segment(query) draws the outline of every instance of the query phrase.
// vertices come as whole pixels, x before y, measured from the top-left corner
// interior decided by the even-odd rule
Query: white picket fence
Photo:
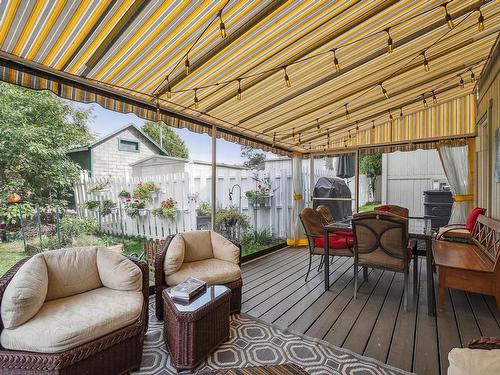
[[[95,217],[100,223],[103,231],[112,234],[119,235],[123,234],[127,236],[142,236],[152,239],[162,239],[171,234],[196,229],[196,209],[202,201],[211,202],[211,175],[200,172],[191,175],[186,172],[158,176],[122,178],[90,178],[84,172],[74,187],[76,208],[82,216]],[[233,206],[239,207],[240,197],[240,190],[235,185],[241,186],[241,212],[249,217],[249,221],[253,228],[262,229],[269,229],[276,236],[280,238],[286,238],[290,228],[290,219],[292,204],[292,177],[290,171],[277,170],[253,172],[253,171],[224,169],[218,173],[217,179],[216,205],[218,209]],[[132,193],[133,189],[141,182],[154,181],[160,188],[159,196],[147,204],[148,211],[145,216],[132,218],[127,215],[118,195],[122,190]],[[261,180],[268,178],[271,182],[272,196],[270,206],[254,208],[245,196],[245,192],[257,188],[258,182],[255,178]],[[97,212],[85,208],[85,202],[89,200],[104,200],[109,199],[118,204],[118,211],[102,217]],[[169,220],[153,215],[151,210],[160,207],[160,202],[169,198],[177,200],[177,212],[174,220]],[[96,184],[107,182],[107,188],[105,192],[97,194],[89,192]],[[234,187],[231,201],[228,192]]]

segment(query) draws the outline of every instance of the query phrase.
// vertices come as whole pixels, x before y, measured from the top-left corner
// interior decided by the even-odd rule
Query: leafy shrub
[[[219,209],[216,213],[215,222],[215,226],[216,230],[223,233],[229,230],[235,229],[241,231],[246,231],[250,226],[249,221],[249,217],[239,212],[238,208],[230,206],[229,208],[225,209]]]
[[[105,216],[111,213],[111,210],[116,207],[116,203],[108,199],[101,201],[100,212],[101,216]]]
[[[85,207],[90,210],[94,210],[98,208],[100,203],[99,201],[93,200],[89,200],[85,202]]]
[[[210,216],[211,214],[211,208],[210,203],[206,201],[202,201],[196,210],[197,216]]]
[[[85,218],[81,218],[76,215],[65,215],[61,220],[61,233],[62,241],[66,244],[72,243],[76,238],[82,235],[95,235],[98,231],[98,223],[92,218],[87,217]]]
[[[20,208],[24,219],[30,219],[34,217],[35,213],[35,208],[31,204],[27,203],[18,203],[14,204],[0,204],[0,218],[4,218],[5,222],[10,225],[18,224],[20,220],[20,214],[19,210]]]
[[[247,247],[256,246],[271,245],[277,242],[278,238],[268,229],[260,229],[262,230],[257,230],[246,232],[242,237],[241,242],[242,246]]]

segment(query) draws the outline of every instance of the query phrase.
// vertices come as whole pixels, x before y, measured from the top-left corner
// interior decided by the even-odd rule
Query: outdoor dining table
[[[435,316],[435,303],[433,279],[432,260],[432,231],[430,221],[429,219],[421,217],[409,217],[409,238],[424,241],[425,245],[425,249],[427,277],[427,293],[428,315]],[[324,253],[325,259],[328,259],[329,249],[329,243],[328,238],[330,233],[334,233],[338,231],[352,231],[352,225],[351,221],[352,217],[347,218],[347,219],[324,226]],[[325,260],[324,267],[324,283],[325,291],[328,291],[330,286],[329,275],[329,262]]]

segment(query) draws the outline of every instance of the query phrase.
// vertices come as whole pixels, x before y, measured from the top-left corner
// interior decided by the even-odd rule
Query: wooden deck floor
[[[248,314],[279,326],[286,327],[313,337],[323,339],[335,345],[347,348],[360,354],[374,358],[402,369],[420,374],[445,374],[448,365],[447,354],[452,348],[465,346],[471,339],[480,336],[500,336],[500,316],[493,298],[455,290],[448,291],[445,309],[434,317],[427,315],[425,259],[421,258],[417,301],[411,303],[407,313],[403,308],[403,274],[377,270],[370,270],[368,283],[363,283],[360,275],[360,287],[357,299],[353,300],[353,275],[352,258],[336,258],[330,269],[331,290],[325,293],[322,273],[317,272],[319,257],[314,257],[313,266],[308,282],[304,282],[308,261],[307,249],[287,248],[243,265],[243,282],[242,311]]]

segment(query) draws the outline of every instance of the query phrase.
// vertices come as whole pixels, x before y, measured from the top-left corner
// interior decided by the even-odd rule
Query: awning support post
[[[213,124],[212,131],[212,151],[211,170],[212,174],[211,193],[211,229],[215,231],[216,207],[216,201],[217,173],[216,158],[217,152],[216,148],[217,142],[217,127]]]
[[[292,158],[292,210],[289,236],[287,240],[288,245],[293,246],[302,246],[307,245],[307,239],[305,241],[298,216],[304,207],[304,189],[302,167],[302,156],[299,154],[295,154]]]
[[[360,164],[360,154],[359,149],[356,149],[355,158],[355,190],[356,188],[355,195],[355,203],[356,207],[355,208],[355,212],[358,213],[359,211],[359,184],[360,178],[359,180]]]
[[[310,169],[309,178],[309,195],[308,199],[309,201],[309,205],[312,209],[313,205],[313,194],[315,182],[315,161],[314,156],[313,158],[311,154],[309,161],[309,171]]]

